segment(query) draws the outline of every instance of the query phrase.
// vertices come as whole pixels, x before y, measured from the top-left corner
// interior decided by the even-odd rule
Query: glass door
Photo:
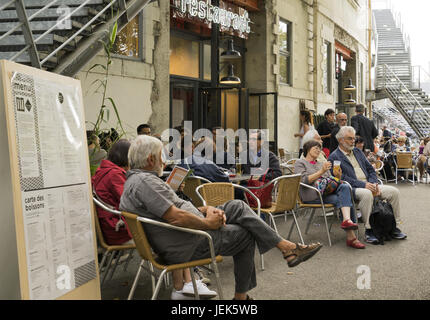
[[[198,121],[197,94],[197,86],[192,82],[186,82],[172,81],[170,88],[171,92],[170,97],[171,98],[170,105],[170,127],[173,128],[184,125],[184,121],[193,121],[193,128],[194,130]]]

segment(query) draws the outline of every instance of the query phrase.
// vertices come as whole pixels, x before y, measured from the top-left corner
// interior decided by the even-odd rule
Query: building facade
[[[165,129],[182,125],[184,121],[192,121],[193,129],[214,127],[255,129],[260,128],[269,129],[273,149],[280,147],[296,152],[299,146],[294,134],[300,130],[299,113],[301,108],[307,108],[315,114],[323,114],[328,107],[354,115],[354,109],[344,103],[350,94],[343,89],[351,82],[356,90],[350,91],[352,99],[358,103],[364,103],[369,80],[369,5],[369,0],[219,0],[205,1],[183,0],[156,1],[147,7],[140,18],[136,53],[132,58],[118,56],[114,59],[109,77],[108,95],[115,100],[123,123],[130,136],[135,135],[135,128],[142,123],[151,123],[154,132],[160,133]],[[83,84],[87,118],[90,122],[96,116],[101,97],[89,85],[104,74],[93,71],[87,72],[94,63],[104,60],[101,54],[78,75]],[[240,83],[222,84],[222,79],[229,75],[240,78]],[[114,118],[110,120],[106,127],[115,126]],[[238,51],[241,57],[232,60]],[[234,54],[228,52],[232,43]]]

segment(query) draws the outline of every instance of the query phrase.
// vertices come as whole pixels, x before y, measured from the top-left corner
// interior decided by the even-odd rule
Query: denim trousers
[[[323,196],[323,200],[324,204],[332,204],[338,209],[345,207],[351,207],[351,220],[356,223],[357,219],[354,211],[354,207],[352,201],[350,188],[347,184],[341,183],[338,187],[335,192],[335,193]],[[318,199],[305,203],[312,204],[320,204],[320,200]]]

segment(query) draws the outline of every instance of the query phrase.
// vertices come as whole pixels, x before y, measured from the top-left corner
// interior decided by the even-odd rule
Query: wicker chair
[[[114,273],[119,263],[120,259],[127,250],[129,255],[124,266],[124,271],[126,271],[128,264],[132,257],[133,252],[136,247],[134,244],[112,245],[107,244],[104,238],[97,215],[95,215],[95,223],[96,233],[99,244],[104,250],[102,261],[100,263],[99,267],[99,271],[102,272],[104,266],[105,267],[104,274],[101,283],[102,286],[106,278],[112,265],[112,261],[116,255],[116,261],[110,275],[109,280],[112,279]],[[122,215],[119,211],[114,210],[100,200],[93,197],[93,201],[95,206],[103,209],[113,214]],[[106,267],[105,264],[106,260],[107,262]]]
[[[197,176],[190,176],[185,180],[185,184],[184,188],[183,193],[191,199],[193,204],[195,207],[199,207],[203,205],[203,204],[199,196],[196,192],[196,188],[202,184],[202,182],[206,183],[210,183],[210,181],[205,178]]]
[[[294,223],[291,226],[287,239],[290,238],[294,225],[296,226],[302,245],[304,241],[299,227],[294,209],[296,208],[301,178],[300,174],[292,175],[282,176],[275,179],[260,187],[247,187],[251,190],[256,189],[261,189],[273,184],[274,186],[275,201],[270,208],[261,208],[260,212],[269,215],[270,219],[273,223],[275,231],[278,233],[274,218],[282,216],[287,217],[286,213],[291,212],[294,219]]]
[[[417,168],[413,163],[412,158],[413,160],[413,153],[411,152],[396,152],[395,164],[396,168],[396,185],[398,182],[398,177],[397,179],[398,173],[399,171],[403,171],[408,172],[412,171],[413,175],[413,179],[412,181],[415,186],[415,177],[417,169]]]
[[[155,300],[158,295],[164,275],[172,271],[181,269],[190,268],[190,271],[196,299],[199,299],[193,268],[197,266],[211,265],[215,274],[218,291],[218,297],[222,300],[223,296],[217,263],[222,261],[222,256],[216,256],[212,239],[210,235],[204,231],[185,228],[175,226],[165,223],[146,218],[140,217],[134,214],[126,212],[122,212],[122,214],[125,218],[135,241],[136,247],[142,259],[142,261],[133,283],[128,299],[132,299],[138,282],[141,270],[145,268],[144,261],[150,262],[151,267],[150,272],[152,276],[156,276],[153,267],[161,270],[155,289],[153,287],[153,294],[150,300]],[[173,230],[201,235],[207,238],[209,245],[211,254],[211,258],[190,261],[178,264],[166,264],[154,255],[149,241],[147,237],[143,225],[145,224],[156,225],[156,226]]]
[[[197,187],[196,191],[202,201],[204,206],[213,206],[215,207],[223,204],[227,202],[235,199],[235,188],[243,191],[248,194],[253,198],[254,198],[258,205],[254,210],[259,217],[261,214],[261,207],[259,199],[248,189],[240,185],[229,183],[212,183],[208,184],[204,184],[198,187]],[[264,270],[264,260],[263,255],[260,255],[261,259],[261,269]]]

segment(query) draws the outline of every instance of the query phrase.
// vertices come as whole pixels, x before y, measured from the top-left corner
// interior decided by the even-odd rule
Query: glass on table
[[[336,161],[333,162],[333,173],[335,177],[337,177],[341,175],[341,169],[340,164],[341,166],[341,161],[336,160]]]

